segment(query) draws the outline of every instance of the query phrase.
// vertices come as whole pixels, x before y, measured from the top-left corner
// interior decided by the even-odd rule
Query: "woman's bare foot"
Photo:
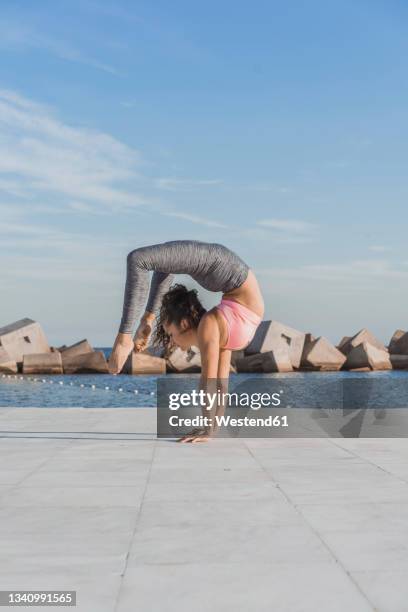
[[[154,315],[144,315],[141,320],[134,337],[134,349],[137,353],[146,349],[152,332],[153,321],[154,319]]]
[[[109,360],[108,364],[109,372],[112,374],[119,374],[121,371],[130,353],[133,349],[133,343],[132,339],[131,334],[125,334],[119,333],[116,338]]]

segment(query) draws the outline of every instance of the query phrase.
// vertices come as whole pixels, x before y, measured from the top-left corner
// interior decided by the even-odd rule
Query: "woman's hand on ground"
[[[130,353],[133,349],[133,343],[132,339],[131,334],[125,334],[119,333],[116,338],[108,363],[108,369],[111,374],[119,374],[121,371]]]
[[[203,428],[195,428],[186,434],[185,434],[177,441],[180,441],[184,439],[186,437],[194,435],[199,433],[203,433],[205,432],[205,428],[201,427]]]
[[[196,443],[208,442],[211,440],[211,436],[207,434],[198,434],[187,438],[183,440],[183,443],[187,442]]]
[[[190,442],[194,443],[197,442],[204,442],[209,441],[210,437],[206,432],[207,431],[203,428],[197,428],[186,434],[178,440],[176,441],[181,443]]]

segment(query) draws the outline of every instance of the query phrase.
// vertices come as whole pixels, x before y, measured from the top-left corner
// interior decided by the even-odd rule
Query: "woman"
[[[229,379],[231,351],[245,348],[252,339],[264,313],[264,301],[256,278],[252,270],[238,255],[221,244],[204,242],[196,240],[175,240],[135,249],[127,255],[127,271],[122,318],[109,362],[109,369],[112,374],[119,374],[131,350],[141,351],[147,347],[156,315],[160,307],[159,324],[156,331],[156,341],[167,341],[186,349],[195,345],[200,349],[202,366],[201,381],[202,386],[210,379]],[[170,289],[175,274],[188,274],[207,290],[223,293],[221,303],[207,312],[196,298],[196,291],[187,291],[184,286],[177,285],[172,293]],[[183,437],[180,441],[207,441],[213,431],[194,430],[191,434]],[[132,336],[135,320],[142,311],[147,298],[145,309],[133,341]],[[152,280],[149,293],[149,271],[153,271]]]

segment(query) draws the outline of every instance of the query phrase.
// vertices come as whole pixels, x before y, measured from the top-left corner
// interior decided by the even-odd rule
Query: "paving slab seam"
[[[44,462],[36,466],[33,470],[29,472],[18,482],[10,486],[7,492],[0,494],[0,499],[3,499],[4,495],[8,494],[21,485],[26,479],[30,477],[34,474],[46,464],[49,460],[53,460],[59,451],[65,450],[68,445],[64,445],[66,446],[56,449],[55,453],[45,459]],[[71,443],[70,445],[72,445],[72,441]]]
[[[355,457],[363,461],[364,462],[373,466],[390,476],[390,477],[395,478],[399,480],[404,484],[408,484],[408,480],[407,479],[403,477],[388,471],[388,470],[381,466],[377,464],[373,461],[364,457],[363,457],[356,452],[351,450],[350,453]],[[333,445],[339,448],[343,448],[342,446],[333,442]]]
[[[139,441],[150,440],[150,438],[144,438],[144,439],[132,437],[128,438],[122,436],[115,438],[107,438],[108,432],[104,433],[95,432],[96,436],[94,435],[88,437],[81,434],[84,432],[75,432],[82,435],[79,438],[78,435],[74,436],[61,435],[57,436],[49,436],[41,435],[37,436],[31,434],[54,433],[59,433],[57,432],[30,432],[30,435],[14,435],[21,432],[3,432],[1,433],[13,434],[11,435],[0,435],[0,439],[47,439],[45,440],[53,439],[64,440],[64,439],[76,441],[79,440],[120,440],[118,441],[127,440],[134,440]],[[115,436],[121,436],[117,433],[114,433]],[[141,435],[139,434],[133,434],[136,435]],[[106,437],[99,437],[104,436]]]
[[[108,434],[112,436],[112,432],[97,432],[90,431],[85,432],[71,431],[36,431],[14,430],[0,430],[0,438],[18,438],[25,439],[29,438],[42,439],[52,439],[65,440],[65,439],[74,441],[80,439],[89,439],[82,437],[78,438],[78,434],[86,433],[91,435],[95,434],[100,435],[100,433],[104,435]],[[58,414],[67,415],[66,410],[78,410],[78,407],[65,407],[61,408],[50,408]],[[92,427],[96,427],[107,417],[101,412],[100,414],[96,413],[99,417],[92,425]],[[19,410],[19,408],[11,408],[6,414]],[[39,408],[28,408],[24,410],[42,410]],[[94,410],[100,411],[109,409],[95,408]],[[33,434],[49,434],[51,435],[42,435],[38,436]],[[21,434],[19,435],[2,435],[4,434]],[[107,439],[105,438],[92,438],[91,439]],[[50,434],[58,434],[60,435],[55,436]],[[81,410],[88,410],[86,407]],[[71,436],[65,434],[75,434]]]
[[[247,448],[262,469],[276,485],[277,487],[282,493],[287,501],[294,509],[309,528],[317,537],[329,553],[335,562],[348,578],[352,584],[363,598],[367,601],[373,612],[379,612],[378,610],[370,600],[367,595],[362,589],[358,583],[344,565],[340,561],[334,552],[316,529],[310,524],[297,505],[293,503],[292,499],[280,485],[272,476],[268,470],[260,463],[249,447]]]
[[[117,597],[114,605],[113,612],[117,612],[120,601],[120,595],[122,590],[123,582],[127,569],[130,552],[134,538],[136,533],[143,505],[150,479],[150,476],[152,471],[154,458],[157,446],[157,440],[154,446],[144,488],[136,514],[134,527],[129,543],[129,547],[125,558],[124,565],[123,569],[120,575],[121,577],[117,593]]]

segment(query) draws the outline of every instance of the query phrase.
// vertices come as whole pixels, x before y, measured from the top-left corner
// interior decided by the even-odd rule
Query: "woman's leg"
[[[151,252],[151,247],[144,247],[134,250],[129,253],[127,257],[127,271],[122,316],[119,329],[119,333],[132,334],[136,319],[141,315],[147,299],[146,311],[155,314],[161,302],[163,296],[168,290],[173,280],[174,275],[170,273],[160,272],[154,269],[155,262]],[[154,270],[151,287],[149,292],[149,270]]]
[[[132,349],[142,350],[147,346],[156,312],[161,302],[163,296],[169,288],[173,280],[173,274],[156,271],[155,266],[160,265],[161,257],[155,261],[155,253],[159,252],[160,245],[154,245],[150,247],[141,247],[130,252],[127,257],[127,271],[122,316],[119,329],[109,361],[109,371],[113,374],[117,374],[121,371],[126,360]],[[134,344],[131,336],[133,332],[135,322],[138,317],[142,318],[136,334]],[[154,271],[149,293],[149,273],[152,269]],[[141,316],[147,299],[148,301],[145,313]]]
[[[195,240],[174,240],[135,249],[128,254],[127,261],[127,272],[122,316],[119,333],[132,333],[136,318],[140,316],[147,298],[149,281],[147,272],[154,271],[152,283],[146,308],[147,312],[155,313],[160,305],[163,296],[168,290],[173,281],[174,274],[187,274],[193,277],[199,284],[212,291],[225,291],[226,286],[230,285],[233,279],[237,280],[247,273],[248,267],[232,252],[217,243],[207,243]]]
[[[225,291],[226,284],[231,285],[231,269],[237,279],[247,273],[247,265],[237,259],[235,254],[221,245],[192,240],[176,240],[138,248],[129,253],[127,259],[127,273],[123,309],[119,332],[111,358],[113,373],[119,373],[131,349],[128,336],[132,334],[136,318],[141,315],[148,295],[149,280],[148,275],[149,271],[154,271],[146,312],[146,316],[150,313],[154,315],[160,304],[163,296],[168,290],[173,280],[174,274],[190,274],[199,284],[212,291]],[[140,331],[138,340],[144,342],[146,329],[144,325]]]

